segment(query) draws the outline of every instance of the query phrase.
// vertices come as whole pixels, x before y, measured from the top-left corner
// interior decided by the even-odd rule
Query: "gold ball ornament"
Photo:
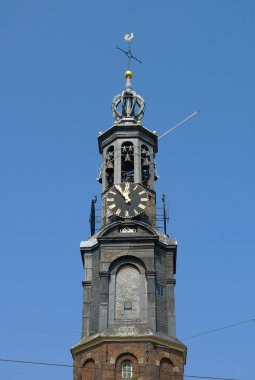
[[[133,75],[132,71],[128,70],[125,72],[125,77],[127,78],[131,78],[130,79],[134,76]]]

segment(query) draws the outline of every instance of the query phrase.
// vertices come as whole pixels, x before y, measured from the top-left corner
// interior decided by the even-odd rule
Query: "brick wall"
[[[122,379],[122,363],[127,360],[132,363],[133,370],[132,379],[141,380],[183,380],[183,369],[184,363],[183,354],[179,351],[153,343],[147,342],[113,342],[111,343],[104,343],[87,351],[86,350],[75,355],[74,380],[118,380]]]

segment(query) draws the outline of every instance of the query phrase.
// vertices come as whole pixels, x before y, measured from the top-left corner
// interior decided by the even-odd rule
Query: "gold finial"
[[[125,77],[127,78],[131,78],[130,79],[134,76],[133,75],[132,71],[128,70],[125,72]]]

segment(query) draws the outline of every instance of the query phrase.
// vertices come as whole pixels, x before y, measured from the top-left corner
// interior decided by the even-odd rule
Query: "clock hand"
[[[125,202],[128,203],[131,201],[130,196],[129,198],[130,190],[130,184],[128,181],[125,185],[125,189],[123,193],[123,194],[125,198]]]
[[[128,191],[128,195],[125,191],[124,194],[123,194],[125,198],[125,202],[127,203],[131,202],[131,200],[129,196],[130,191],[129,193]]]
[[[115,187],[122,196],[126,199],[126,198],[125,194],[120,185],[115,185]]]
[[[124,198],[125,199],[125,203],[128,203],[132,200],[129,197],[130,191],[126,188],[129,187],[129,183],[128,186],[127,187],[127,183],[124,191],[123,191],[120,185],[115,185],[115,187],[118,191]]]

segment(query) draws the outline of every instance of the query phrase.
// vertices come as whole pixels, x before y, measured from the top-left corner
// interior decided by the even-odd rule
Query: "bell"
[[[149,166],[150,163],[147,157],[145,158],[144,159],[142,165],[144,167]]]
[[[114,170],[114,166],[112,161],[108,161],[106,164],[106,169],[107,171],[111,171]]]
[[[127,153],[125,158],[124,161],[131,161],[130,155]]]

